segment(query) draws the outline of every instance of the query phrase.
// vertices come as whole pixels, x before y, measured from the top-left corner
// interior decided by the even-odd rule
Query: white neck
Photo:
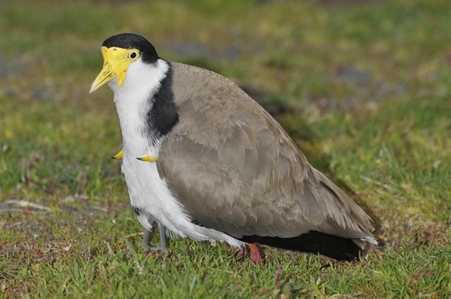
[[[136,157],[154,154],[157,155],[154,148],[149,140],[148,131],[146,131],[146,114],[151,108],[154,103],[150,100],[160,88],[161,82],[165,77],[169,68],[168,63],[160,58],[155,64],[146,64],[140,59],[129,65],[127,72],[126,77],[122,86],[118,86],[116,77],[109,84],[114,93],[114,99],[119,117],[123,140],[123,149],[125,155],[131,149],[133,149],[133,153]]]

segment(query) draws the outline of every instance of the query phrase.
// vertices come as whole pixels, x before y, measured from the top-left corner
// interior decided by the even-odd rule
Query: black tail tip
[[[288,238],[253,236],[245,236],[240,240],[251,243],[255,242],[271,246],[290,250],[315,253],[319,253],[325,256],[333,258],[340,261],[358,261],[362,253],[362,249],[350,239],[344,238],[315,231],[310,231],[309,233],[303,234],[297,237]]]

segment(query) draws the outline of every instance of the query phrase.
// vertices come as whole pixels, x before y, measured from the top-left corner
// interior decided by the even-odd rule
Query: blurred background
[[[31,278],[25,260],[44,261],[81,256],[89,260],[96,254],[106,253],[103,241],[110,240],[115,252],[127,249],[124,236],[142,230],[128,207],[128,194],[119,169],[119,162],[109,158],[120,150],[121,138],[112,92],[108,87],[88,95],[90,85],[102,67],[101,44],[109,36],[125,32],[137,33],[151,41],[161,57],[206,68],[222,74],[238,84],[275,117],[292,137],[314,166],[324,172],[357,201],[374,218],[377,229],[375,234],[380,243],[377,252],[399,252],[400,248],[450,248],[451,178],[451,6],[448,0],[314,0],[304,1],[272,0],[101,1],[6,1],[0,2],[0,240],[6,240],[0,247],[0,254],[8,264],[2,277],[7,296],[43,286]],[[402,287],[379,276],[380,285],[393,283],[392,288]],[[432,285],[431,293],[444,288],[440,285]],[[386,263],[401,263],[394,257]],[[405,293],[414,296],[418,290]],[[19,253],[25,259],[17,260]]]

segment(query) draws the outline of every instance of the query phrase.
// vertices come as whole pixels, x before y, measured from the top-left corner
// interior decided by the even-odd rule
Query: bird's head
[[[118,87],[124,84],[130,64],[138,62],[151,64],[156,62],[159,57],[153,45],[141,36],[129,33],[125,33],[121,34],[115,35],[105,40],[101,49],[104,61],[102,70],[91,85],[90,94],[105,84],[116,78]]]

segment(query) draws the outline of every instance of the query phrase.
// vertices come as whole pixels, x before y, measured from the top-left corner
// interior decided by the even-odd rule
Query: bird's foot
[[[150,256],[161,255],[168,251],[167,248],[161,246],[159,247],[153,247],[148,249],[144,254],[146,256]]]
[[[239,249],[234,255],[235,257],[239,256],[248,257],[249,255],[249,253],[246,246],[244,247]]]
[[[255,243],[251,243],[249,244],[243,248],[239,249],[235,254],[235,256],[240,256],[247,257],[249,256],[249,252],[247,249],[248,246],[250,251],[251,251],[251,255],[250,258],[253,263],[260,263],[264,260],[263,259],[256,244]]]
[[[251,255],[251,261],[256,264],[259,263],[260,263],[264,260],[263,259],[256,244],[257,243],[250,243],[252,244],[248,244],[248,246],[252,254]]]

